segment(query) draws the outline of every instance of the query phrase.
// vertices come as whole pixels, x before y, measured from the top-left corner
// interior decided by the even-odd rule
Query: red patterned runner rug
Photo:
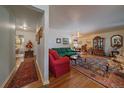
[[[19,67],[17,71],[13,77],[10,83],[9,82],[8,88],[19,88],[31,83],[37,81],[38,80],[38,76],[36,71],[35,62],[34,64],[34,59],[29,59],[27,60],[25,61],[27,62],[22,62]]]

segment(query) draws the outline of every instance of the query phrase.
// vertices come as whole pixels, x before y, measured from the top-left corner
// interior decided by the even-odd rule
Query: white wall
[[[16,47],[15,42],[16,42],[15,35],[16,37],[15,23],[15,17],[13,11],[9,8],[7,8],[9,12],[10,16],[9,20],[10,24],[10,36],[9,43],[10,47],[9,45],[10,49],[10,63],[11,61],[10,66],[10,73],[11,71],[14,67],[16,64],[16,55],[15,51]]]
[[[49,30],[49,6],[45,5],[35,5],[33,6],[44,11],[43,19],[41,20],[43,24],[44,29],[43,34],[43,36],[40,41],[40,45],[37,46],[37,56],[38,54],[37,60],[41,69],[42,76],[43,82],[44,84],[48,84],[49,82],[49,67],[48,52],[48,40],[49,34],[48,36]]]
[[[71,33],[64,30],[60,30],[62,29],[58,30],[50,28],[49,35],[48,39],[49,38],[48,44],[49,48],[55,48],[64,47],[68,47],[71,45],[69,44],[63,44],[63,38],[69,38],[70,40],[71,36]],[[61,43],[56,43],[56,38],[61,38]]]
[[[5,81],[12,70],[12,69],[15,65],[15,31],[14,16],[10,13],[8,9],[2,6],[0,6],[0,85]]]

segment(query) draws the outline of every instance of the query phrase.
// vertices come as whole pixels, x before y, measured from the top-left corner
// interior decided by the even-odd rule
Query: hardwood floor
[[[53,88],[103,88],[105,87],[101,85],[85,76],[85,75],[82,74],[78,71],[72,68],[70,72],[58,78],[54,78],[53,76],[50,76],[50,85],[49,83],[48,87]]]

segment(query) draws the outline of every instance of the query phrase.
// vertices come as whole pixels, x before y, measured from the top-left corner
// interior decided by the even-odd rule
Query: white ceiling
[[[28,31],[34,31],[35,33],[36,29],[36,28],[40,23],[42,17],[42,13],[37,11],[32,8],[28,6],[23,6],[17,5],[15,6],[9,6],[9,9],[10,7],[13,11],[16,19],[16,30],[19,31],[17,30]]]
[[[113,27],[122,25],[123,27],[124,23],[124,6],[113,6],[115,5],[107,6],[97,6],[89,5],[91,6],[84,5],[80,6],[72,5],[74,6],[68,5],[61,5],[53,6],[55,5],[51,6],[50,7],[50,28],[55,29],[59,29],[67,31],[79,31],[85,34],[85,33],[89,33],[100,29]]]

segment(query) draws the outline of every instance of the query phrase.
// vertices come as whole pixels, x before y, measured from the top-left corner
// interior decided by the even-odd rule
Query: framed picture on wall
[[[114,47],[119,48],[121,48],[123,45],[123,36],[119,35],[113,35],[111,38],[111,45],[114,49]]]
[[[63,38],[63,44],[69,44],[69,38]]]
[[[56,38],[56,43],[61,43],[61,38]]]

